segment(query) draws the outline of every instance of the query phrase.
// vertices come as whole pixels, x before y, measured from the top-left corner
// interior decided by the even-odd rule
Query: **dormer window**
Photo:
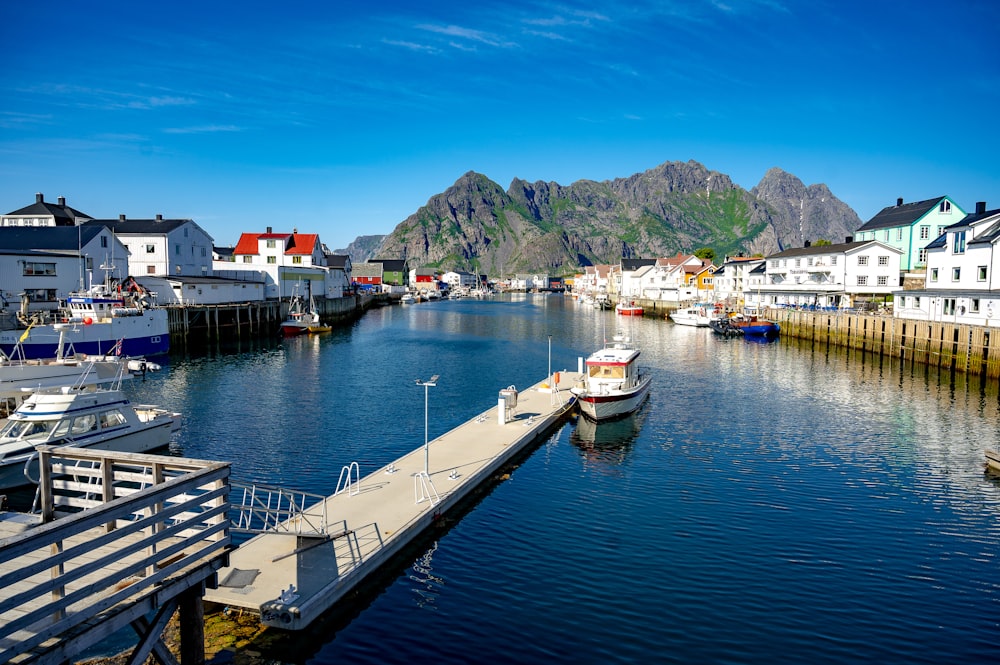
[[[951,211],[951,205],[950,201],[945,200],[940,202],[939,208],[939,212],[945,214],[949,214]]]

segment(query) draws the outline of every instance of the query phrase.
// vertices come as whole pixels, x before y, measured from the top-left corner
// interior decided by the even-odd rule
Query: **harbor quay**
[[[357,463],[348,463],[342,468],[336,493],[308,505],[277,508],[280,494],[261,490],[243,498],[245,524],[251,526],[254,520],[271,523],[265,531],[251,538],[231,552],[228,565],[219,571],[217,588],[205,590],[205,601],[259,613],[264,625],[287,630],[303,630],[387,563],[449,511],[456,508],[471,491],[486,482],[514,456],[548,433],[572,411],[576,398],[569,390],[583,380],[581,372],[555,372],[551,388],[545,380],[523,391],[500,390],[496,406],[361,478]],[[242,500],[234,491],[233,504]],[[241,519],[233,528],[239,532]]]

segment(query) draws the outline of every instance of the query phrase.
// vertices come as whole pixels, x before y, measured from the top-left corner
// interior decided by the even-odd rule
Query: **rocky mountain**
[[[332,253],[338,255],[349,255],[352,263],[364,262],[375,256],[386,235],[367,235],[365,236],[359,236],[349,244],[347,248],[334,250]]]
[[[622,258],[666,256],[710,246],[720,257],[726,254],[766,254],[823,238],[837,243],[861,225],[861,219],[823,185],[805,186],[796,176],[772,168],[750,192],[740,188],[726,175],[691,162],[669,162],[629,177],[600,182],[582,180],[566,186],[553,182],[528,182],[515,178],[506,191],[484,175],[470,171],[404,221],[385,237],[374,255],[384,258],[407,258],[409,265],[471,270],[495,275],[534,271],[563,275],[586,265],[617,262]]]

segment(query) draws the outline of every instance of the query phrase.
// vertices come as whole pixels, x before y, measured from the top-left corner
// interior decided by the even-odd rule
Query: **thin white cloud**
[[[416,26],[418,29],[434,33],[468,40],[500,48],[508,48],[516,46],[516,43],[502,39],[498,36],[494,34],[482,31],[454,25],[449,25],[421,24]]]
[[[388,45],[395,46],[418,52],[436,53],[440,52],[440,49],[429,45],[406,41],[385,39],[381,41]]]
[[[203,125],[200,126],[169,128],[164,129],[163,132],[169,134],[197,134],[212,133],[235,132],[243,131],[243,128],[233,125]]]

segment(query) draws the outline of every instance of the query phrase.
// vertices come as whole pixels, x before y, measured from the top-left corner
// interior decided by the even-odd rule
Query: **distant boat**
[[[712,318],[710,306],[702,305],[697,305],[676,310],[669,315],[671,320],[675,323],[681,325],[700,327],[708,327]]]
[[[34,479],[30,478],[30,461],[35,459],[37,445],[64,446],[131,452],[145,452],[168,446],[173,431],[179,430],[181,415],[154,406],[133,406],[119,389],[96,389],[64,387],[35,392],[13,413],[0,431],[0,489],[23,486],[37,480],[37,467]]]
[[[640,353],[630,342],[628,337],[619,332],[610,344],[590,355],[586,360],[586,375],[583,386],[573,387],[572,392],[577,395],[582,415],[596,421],[601,421],[626,415],[636,410],[648,395],[651,379],[637,364]]]
[[[401,297],[400,302],[402,304],[413,304],[417,302],[416,297],[411,293],[407,292]]]
[[[729,317],[720,317],[711,321],[710,326],[717,334],[727,337],[742,336],[752,341],[772,341],[779,338],[780,326],[775,322],[760,318],[755,315],[736,315]]]
[[[302,298],[293,294],[288,317],[281,323],[281,330],[284,336],[294,336],[302,334],[328,332],[332,330],[332,326],[323,324],[312,297],[309,298],[309,309],[304,311]]]
[[[103,284],[94,286],[87,291],[70,293],[65,306],[59,310],[53,323],[29,324],[25,330],[0,331],[0,350],[9,357],[17,354],[26,359],[52,358],[56,356],[60,342],[72,346],[76,353],[92,356],[101,356],[115,352],[132,357],[161,355],[169,352],[169,326],[167,310],[144,305],[142,288],[133,282],[123,295],[121,288]],[[67,328],[56,328],[61,324],[69,324]]]
[[[642,316],[644,312],[643,308],[640,306],[635,304],[634,301],[629,301],[628,303],[620,302],[616,306],[616,312],[621,315],[628,316]]]

